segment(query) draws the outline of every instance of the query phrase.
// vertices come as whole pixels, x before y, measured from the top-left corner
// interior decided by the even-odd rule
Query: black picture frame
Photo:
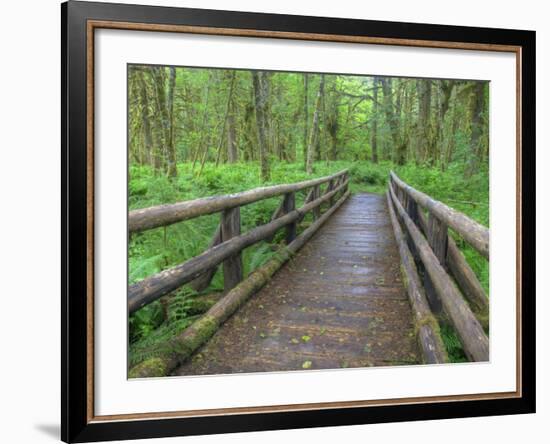
[[[70,1],[61,5],[62,102],[62,218],[62,329],[61,439],[66,442],[82,442],[300,428],[514,414],[535,413],[535,32],[527,31],[344,19],[177,8]],[[521,393],[513,398],[458,400],[380,405],[265,412],[240,412],[228,415],[209,415],[182,417],[116,420],[97,420],[90,416],[90,378],[89,345],[93,331],[93,320],[87,298],[89,287],[89,186],[88,176],[90,165],[86,150],[89,142],[88,122],[87,79],[90,73],[87,67],[87,41],[89,20],[133,23],[190,26],[340,36],[367,36],[373,38],[418,41],[456,42],[489,45],[511,45],[520,48],[521,106],[521,124],[519,170],[521,181],[518,197],[521,208],[521,300],[520,339]]]

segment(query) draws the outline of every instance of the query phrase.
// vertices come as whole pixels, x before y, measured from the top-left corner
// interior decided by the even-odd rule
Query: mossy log
[[[388,190],[386,194],[389,212],[402,263],[401,269],[403,280],[405,284],[414,316],[415,327],[417,338],[422,354],[424,363],[433,364],[448,362],[448,357],[442,340],[440,335],[438,323],[431,311],[422,286],[413,257],[408,247],[400,225],[393,208],[391,197]]]
[[[161,346],[159,355],[146,360],[130,369],[129,378],[161,377],[168,374],[185,361],[218,330],[221,325],[253,294],[266,284],[276,271],[285,263],[307,242],[320,227],[342,204],[350,196],[347,191],[333,206],[290,244],[282,249],[266,263],[255,270],[243,281],[235,287],[214,305],[208,312],[179,335],[169,340],[168,344]]]
[[[172,204],[162,205],[130,211],[128,224],[130,234],[172,224],[197,217],[249,204],[264,199],[298,191],[324,183],[345,174],[347,169],[333,175],[315,179],[289,184],[276,185],[267,187],[262,187],[238,193],[220,196],[215,196]]]
[[[228,258],[238,253],[245,248],[254,244],[272,235],[281,228],[296,221],[301,216],[322,204],[347,186],[347,181],[330,193],[326,194],[296,210],[290,212],[269,223],[251,230],[244,234],[232,238],[175,267],[160,272],[130,286],[128,293],[128,309],[130,314],[176,289],[216,266]]]
[[[410,218],[395,195],[393,188],[389,187],[393,203],[411,238],[415,245],[426,271],[429,275],[433,285],[439,296],[444,308],[459,336],[468,359],[472,361],[489,361],[489,341],[480,323],[474,315],[453,281],[442,266],[419,229]]]
[[[391,180],[397,187],[405,192],[411,197],[420,205],[438,218],[442,222],[457,232],[467,242],[481,254],[489,260],[489,229],[469,218],[465,215],[419,191],[404,182],[392,171],[390,174]]]

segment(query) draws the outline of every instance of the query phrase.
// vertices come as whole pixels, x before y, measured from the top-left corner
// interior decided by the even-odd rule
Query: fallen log
[[[401,272],[414,316],[415,331],[417,336],[417,340],[421,349],[424,363],[431,364],[444,363],[448,362],[448,358],[446,350],[440,335],[438,322],[431,311],[422,286],[420,280],[414,260],[408,247],[400,225],[393,208],[391,197],[388,190],[386,194],[388,207],[394,233],[400,254],[401,258]]]
[[[291,192],[294,192],[321,184],[345,174],[346,169],[333,175],[291,184],[285,184],[259,188],[229,195],[207,197],[179,203],[156,206],[130,211],[128,221],[128,228],[130,233],[138,232],[172,224],[197,217],[249,204],[257,201]]]
[[[440,220],[457,232],[466,241],[481,254],[489,260],[489,229],[469,218],[463,214],[455,210],[408,185],[404,182],[391,170],[390,176],[393,183],[416,201],[420,205],[436,216]]]
[[[269,223],[251,230],[244,234],[232,238],[173,268],[160,272],[130,286],[128,292],[128,310],[130,314],[150,303],[171,292],[202,274],[207,270],[212,269],[228,258],[236,254],[245,248],[254,244],[272,235],[281,228],[295,221],[301,216],[322,204],[347,185],[347,181],[330,193],[324,195],[300,208],[286,214]]]
[[[161,351],[157,356],[148,359],[130,369],[129,378],[161,377],[168,374],[184,362],[202,345],[209,340],[224,322],[253,294],[266,284],[276,271],[285,263],[306,243],[321,226],[343,203],[350,196],[347,191],[333,206],[290,244],[279,251],[276,255],[263,265],[254,270],[248,277],[229,292],[204,315],[180,334],[169,340],[167,344],[159,347]]]
[[[459,336],[468,359],[472,361],[489,361],[489,341],[480,323],[474,315],[452,280],[441,265],[417,226],[412,221],[396,197],[392,187],[389,187],[392,200],[397,211],[416,247],[425,268],[430,277],[432,283],[440,298],[444,308]]]

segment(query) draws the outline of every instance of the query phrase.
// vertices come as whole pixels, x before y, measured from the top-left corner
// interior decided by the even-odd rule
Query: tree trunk
[[[203,150],[203,145],[207,131],[208,111],[209,96],[210,90],[210,85],[211,75],[209,75],[209,79],[208,83],[206,87],[206,94],[204,107],[203,118],[199,143],[194,154],[192,168],[193,171],[200,154]]]
[[[457,104],[455,99],[453,107],[451,131],[448,139],[446,152],[442,161],[441,167],[442,171],[445,171],[448,165],[452,160],[456,143],[456,135],[458,130],[459,124],[459,119],[457,109]]]
[[[151,72],[153,80],[156,104],[156,116],[159,121],[160,125],[158,125],[160,131],[157,132],[157,153],[160,163],[159,167],[167,173],[167,144],[169,143],[170,135],[169,122],[170,118],[166,102],[165,71],[163,67],[152,67]]]
[[[303,152],[304,170],[306,168],[307,158],[308,133],[308,101],[309,77],[307,72],[304,75],[304,125],[303,144],[302,148]]]
[[[485,104],[484,89],[484,82],[476,82],[471,104],[471,112],[472,118],[470,144],[470,155],[467,167],[464,175],[468,178],[478,172],[482,154],[484,151],[482,144],[483,120],[483,112]]]
[[[371,120],[371,157],[372,163],[378,163],[378,150],[377,143],[378,121],[378,114],[379,110],[378,103],[378,99],[379,79],[376,77],[374,77],[373,82],[373,108]]]
[[[231,129],[234,131],[234,119],[232,123],[233,125],[231,128],[230,125],[231,105],[233,100],[233,96],[234,86],[236,76],[236,72],[232,71],[231,73],[227,72],[230,83],[227,101],[225,110],[225,114],[223,120],[221,133],[219,141],[217,153],[216,158],[216,168],[218,165],[221,157],[221,153],[223,144],[225,137],[226,131],[229,133]],[[229,138],[230,138],[229,134],[228,135],[227,143],[228,153],[228,160],[229,158],[229,153],[230,149],[229,145],[230,141]],[[233,133],[233,142],[235,142],[235,138]],[[236,150],[236,146],[232,147],[237,151]]]
[[[313,119],[311,132],[307,151],[306,170],[307,174],[313,174],[313,164],[315,160],[315,154],[317,143],[318,134],[319,126],[319,116],[321,103],[321,99],[324,93],[324,88],[325,78],[323,74],[321,74],[319,88],[318,92],[315,106]]]
[[[230,163],[234,163],[238,161],[238,150],[236,132],[236,116],[235,118],[236,111],[234,95],[234,84],[236,80],[236,73],[234,70],[232,73],[231,87],[232,93],[230,99],[227,120],[227,161]]]
[[[431,113],[431,81],[426,79],[417,79],[417,89],[419,101],[419,116],[417,140],[417,156],[421,163],[429,159],[431,147],[430,145],[431,137],[430,115]]]
[[[260,173],[262,181],[268,181],[270,178],[270,172],[268,156],[268,149],[266,117],[267,93],[267,79],[264,72],[258,71],[253,71],[252,74],[255,102],[256,119],[257,125],[259,151],[260,163]]]
[[[155,166],[155,160],[151,127],[149,119],[149,103],[146,83],[142,73],[139,73],[139,85],[141,108],[141,118],[142,128],[144,139],[144,144],[145,154],[148,160],[148,163]]]
[[[405,157],[404,154],[406,146],[400,135],[399,120],[399,114],[400,109],[395,109],[393,102],[392,96],[394,93],[392,89],[392,78],[381,78],[380,80],[382,87],[384,98],[384,110],[388,124],[390,128],[392,139],[394,145],[393,150],[395,154],[395,160],[398,165],[403,165],[405,161]]]
[[[175,142],[175,130],[174,107],[174,96],[176,77],[176,71],[174,67],[169,67],[169,82],[167,102],[168,119],[169,123],[167,146],[168,161],[167,172],[170,177],[177,177],[177,164]]]

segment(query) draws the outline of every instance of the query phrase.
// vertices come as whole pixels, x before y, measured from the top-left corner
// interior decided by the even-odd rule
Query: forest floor
[[[178,164],[178,178],[170,179],[162,175],[155,175],[149,167],[131,166],[129,182],[129,208],[133,209],[193,199],[199,197],[237,192],[273,184],[294,182],[313,178],[304,172],[302,163],[273,162],[271,168],[271,181],[265,184],[260,181],[258,164],[248,163],[215,166],[207,163],[199,177],[189,164]],[[489,225],[489,198],[488,175],[486,171],[466,179],[461,168],[450,165],[447,171],[411,164],[399,167],[389,162],[372,163],[368,161],[316,162],[314,177],[326,176],[346,168],[350,170],[350,189],[354,194],[365,192],[381,194],[386,190],[389,171],[393,170],[410,185],[462,212],[486,226]],[[218,223],[219,215],[211,215],[131,236],[129,247],[129,283],[133,283],[159,271],[183,262],[205,250]],[[181,331],[198,317],[194,304],[198,295],[185,287],[173,293],[167,310],[158,301],[133,314],[130,319],[130,363],[134,364],[154,354],[155,345]],[[272,198],[241,208],[242,231],[246,231],[269,220],[280,199]],[[283,237],[283,233],[274,238],[271,243],[263,242],[246,249],[242,255],[245,275],[271,258]],[[458,244],[483,286],[488,292],[489,272],[488,262],[462,241],[457,239]],[[442,326],[442,336],[452,361],[464,361],[464,355],[455,332],[450,327]],[[223,290],[223,274],[219,270],[205,293],[214,293]],[[311,221],[310,215],[300,223],[299,231],[305,229]],[[299,207],[303,202],[304,195],[298,194],[296,203]]]

